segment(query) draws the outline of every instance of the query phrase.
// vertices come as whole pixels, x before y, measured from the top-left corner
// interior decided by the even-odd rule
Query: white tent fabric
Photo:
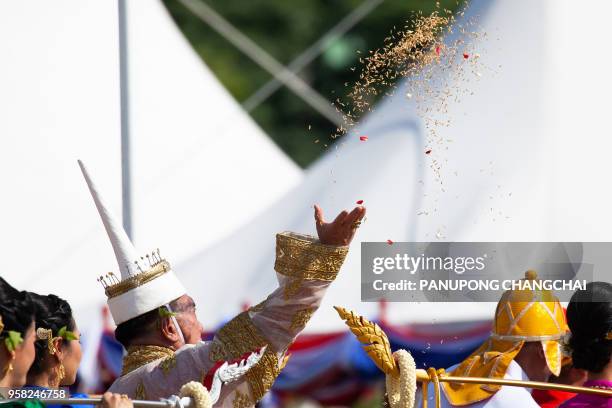
[[[3,137],[0,149],[3,198],[0,205],[1,245],[3,249],[2,276],[18,287],[42,293],[56,293],[71,302],[83,327],[99,315],[99,306],[105,302],[104,292],[95,277],[117,269],[113,253],[75,159],[82,158],[96,177],[98,185],[119,216],[121,209],[120,125],[117,2],[86,0],[23,0],[3,2],[0,6],[0,133]],[[128,9],[132,147],[134,233],[136,245],[144,251],[159,247],[172,264],[233,231],[297,183],[302,173],[264,134],[229,95],[188,45],[159,1],[130,1]]]
[[[135,240],[139,248],[159,248],[172,264],[200,249],[217,241],[248,221],[279,198],[301,179],[302,172],[262,131],[232,98],[196,54],[176,26],[160,1],[128,1],[128,34],[130,61],[131,114],[133,119],[134,219]]]
[[[341,305],[375,317],[378,305],[360,302],[360,241],[569,241],[610,240],[612,223],[607,210],[612,203],[612,193],[601,184],[602,176],[610,172],[610,140],[603,135],[608,126],[605,110],[612,83],[606,70],[610,57],[597,41],[583,41],[606,37],[606,17],[612,5],[587,1],[578,8],[569,1],[481,0],[472,1],[465,18],[478,15],[478,23],[489,36],[477,49],[484,63],[499,72],[474,76],[469,87],[475,94],[448,106],[453,125],[438,132],[445,139],[452,139],[448,149],[425,155],[426,143],[422,122],[416,116],[402,89],[379,105],[358,130],[370,139],[362,143],[354,133],[310,168],[303,182],[266,212],[226,240],[193,256],[190,260],[178,267],[179,273],[196,298],[206,300],[200,316],[209,327],[236,312],[244,303],[255,304],[274,288],[274,233],[285,229],[314,233],[311,204],[320,203],[330,218],[362,198],[368,209],[367,220],[362,226],[341,274],[329,291],[321,307],[307,327],[307,331],[343,330],[343,324],[330,306]],[[490,319],[495,304],[396,303],[387,305],[388,319],[393,322],[431,322]],[[434,157],[443,164],[442,176],[446,192],[441,192],[428,165]],[[588,19],[575,16],[574,12],[588,14]]]

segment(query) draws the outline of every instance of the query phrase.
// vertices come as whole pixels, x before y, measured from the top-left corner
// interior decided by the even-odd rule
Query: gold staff
[[[467,377],[449,376],[442,370],[437,370],[433,368],[426,370],[414,368],[414,376],[418,382],[423,382],[423,408],[427,408],[427,384],[433,381],[435,394],[436,408],[441,406],[439,385],[441,382],[472,383],[492,385],[502,385],[545,390],[554,390],[602,396],[612,397],[612,390],[541,382],[516,380],[475,377]],[[388,379],[406,374],[401,372],[395,358],[397,353],[392,353],[389,341],[384,331],[376,324],[351,311],[335,306],[336,311],[345,322],[351,331],[363,345],[365,351],[377,366],[386,374]],[[401,400],[406,406],[401,408],[412,408],[414,403],[414,393]]]

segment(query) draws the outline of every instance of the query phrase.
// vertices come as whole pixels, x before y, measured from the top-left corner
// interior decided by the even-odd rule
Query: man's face
[[[524,346],[525,358],[526,362],[521,365],[524,370],[531,381],[547,382],[552,374],[548,367],[545,354],[542,345],[541,341],[535,341],[531,342],[526,342]]]
[[[202,325],[198,320],[196,314],[196,306],[194,301],[189,295],[184,295],[176,301],[177,304],[173,311],[177,313],[176,318],[184,337],[186,344],[195,344],[199,342],[203,333],[203,329]]]

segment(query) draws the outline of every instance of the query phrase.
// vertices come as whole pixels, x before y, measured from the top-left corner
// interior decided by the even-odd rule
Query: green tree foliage
[[[200,0],[205,2],[281,63],[286,65],[365,0]],[[344,98],[350,86],[359,76],[358,58],[369,50],[379,48],[394,27],[398,29],[405,26],[415,11],[421,11],[428,14],[436,8],[436,0],[386,0],[345,35],[329,45],[321,55],[297,74],[331,103],[338,97]],[[332,142],[331,136],[337,127],[323,117],[287,88],[282,87],[250,113],[259,125],[281,148],[301,166],[305,167],[318,157]],[[177,0],[163,0],[166,6],[179,27],[197,52],[237,101],[242,103],[270,79],[270,75],[194,15]],[[444,0],[438,2],[441,8],[458,9],[457,0]]]

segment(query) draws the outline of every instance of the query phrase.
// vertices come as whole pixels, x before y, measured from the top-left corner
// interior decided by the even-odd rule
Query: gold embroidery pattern
[[[285,232],[277,235],[276,256],[275,268],[276,272],[286,276],[302,279],[311,280],[334,281],[341,267],[348,252],[348,246],[334,246],[321,244],[312,237]]]
[[[176,356],[174,355],[164,359],[159,365],[159,366],[165,375],[167,376],[170,371],[176,366]]]
[[[209,355],[209,360],[213,363],[215,363],[219,361],[225,360],[225,355],[224,350],[222,345],[215,341],[214,340],[210,348]]]
[[[265,300],[261,302],[256,305],[251,307],[249,310],[254,312],[258,312],[262,311],[266,303],[267,299],[265,299]]]
[[[151,362],[164,358],[174,357],[174,352],[172,349],[164,347],[151,345],[140,345],[138,346],[132,346],[127,349],[127,354],[123,359],[123,366],[121,376],[133,371]]]
[[[296,278],[290,281],[284,288],[283,292],[283,296],[284,300],[289,300],[289,298],[296,294],[300,289],[302,284],[302,279]]]
[[[245,374],[253,397],[255,402],[262,398],[266,392],[270,389],[274,381],[280,372],[279,367],[279,363],[276,351],[259,332],[250,319],[247,312],[243,312],[237,316],[221,328],[217,335],[218,340],[223,344],[227,358],[237,358],[246,353],[254,351],[263,346],[268,345],[266,351],[257,365],[253,367]]]
[[[146,393],[144,385],[145,384],[141,381],[137,386],[135,392],[135,399],[140,400],[146,400]]]
[[[280,371],[282,371],[286,366],[288,362],[291,355],[289,354],[287,355],[285,355],[282,362],[281,363],[279,370]]]
[[[233,407],[236,408],[246,408],[251,406],[254,405],[250,400],[248,396],[249,395],[244,394],[237,390],[235,392],[236,396],[233,400]]]
[[[307,323],[315,312],[315,308],[311,308],[302,310],[296,312],[292,319],[291,325],[290,326],[291,330],[301,330]]]

